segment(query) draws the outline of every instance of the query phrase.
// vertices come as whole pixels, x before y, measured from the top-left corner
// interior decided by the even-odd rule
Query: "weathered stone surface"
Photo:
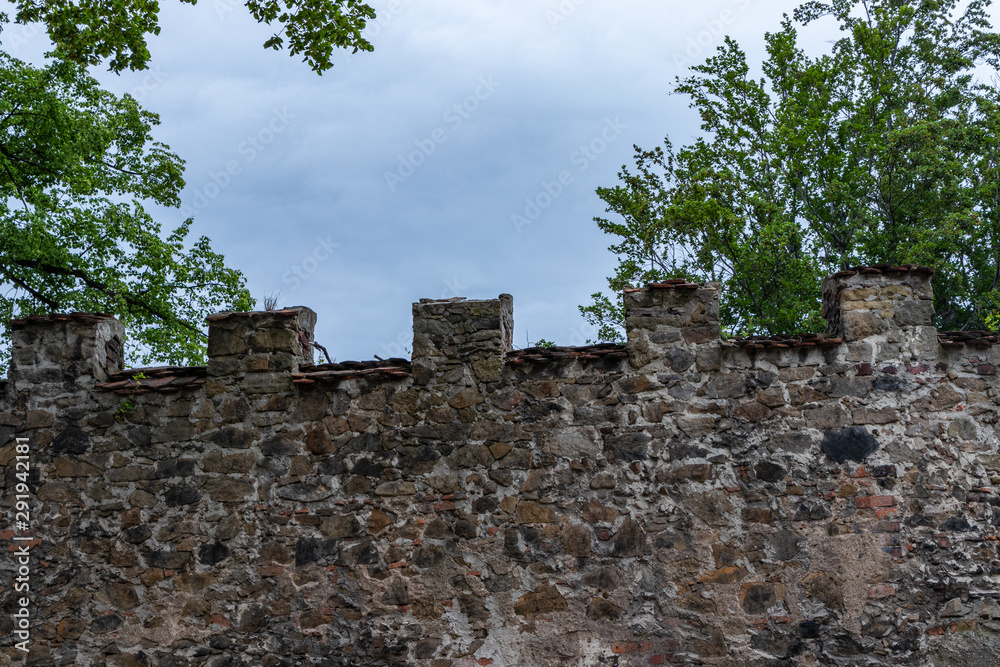
[[[78,428],[68,428],[60,432],[52,441],[50,446],[53,454],[81,455],[86,453],[90,448],[90,439],[88,434],[84,431]]]
[[[557,513],[550,507],[529,501],[521,501],[517,503],[516,516],[518,523],[551,523],[557,521]]]
[[[769,436],[768,442],[777,451],[783,451],[802,454],[808,452],[814,445],[819,443],[809,434],[791,432],[793,433],[778,433]]]
[[[337,540],[322,540],[314,538],[307,538],[303,537],[298,539],[295,546],[295,565],[300,566],[320,561],[337,554]]]
[[[741,586],[739,597],[741,607],[745,613],[752,615],[766,614],[773,607],[779,604],[784,599],[784,586],[780,584],[764,583],[746,583]]]
[[[275,490],[275,494],[278,498],[303,502],[315,502],[329,498],[334,495],[334,489],[318,481],[313,481],[309,482],[297,482],[281,486]]]
[[[752,422],[756,422],[763,421],[770,418],[773,413],[768,407],[755,400],[742,403],[733,409],[733,416]]]
[[[846,411],[838,404],[834,404],[803,409],[803,415],[805,422],[809,427],[821,430],[833,429],[838,427],[847,426],[850,422],[850,417]]]
[[[247,480],[220,477],[216,477],[205,480],[203,486],[204,490],[211,499],[221,502],[231,503],[242,502],[252,502],[257,499],[256,491],[253,483]]]
[[[807,597],[814,599],[832,610],[839,611],[844,609],[844,583],[830,573],[820,571],[811,573],[804,577],[803,584]]]
[[[159,550],[154,550],[149,552],[146,561],[150,567],[154,567],[175,570],[185,567],[191,559],[192,555],[190,552],[182,552]]]
[[[539,614],[566,611],[568,607],[566,600],[553,585],[541,585],[535,591],[526,593],[519,598],[514,604],[514,611],[521,616],[531,617]]]
[[[376,496],[401,496],[414,495],[416,492],[415,484],[412,482],[396,480],[398,481],[385,482],[377,486],[374,492]]]
[[[382,603],[388,605],[393,605],[397,606],[409,604],[410,598],[407,584],[402,578],[395,578],[382,596]]]
[[[174,507],[184,505],[190,505],[196,503],[201,499],[201,495],[197,488],[194,484],[179,484],[168,488],[165,492],[163,497],[165,504],[169,507]]]
[[[784,467],[776,463],[769,461],[762,461],[756,465],[754,469],[757,479],[767,482],[777,482],[783,479],[785,475],[785,471]]]
[[[595,458],[601,454],[603,444],[599,433],[594,427],[581,427],[556,431],[545,436],[543,442],[543,451],[554,456],[565,457],[574,457]]]
[[[592,619],[597,621],[606,620],[616,620],[620,618],[623,612],[622,608],[603,598],[596,597],[591,599],[587,609],[587,616]]]
[[[215,451],[206,454],[202,461],[202,467],[205,472],[222,473],[248,473],[253,467],[255,459],[253,453],[235,454],[226,454],[220,451]]]
[[[588,557],[591,553],[591,535],[590,530],[585,526],[580,524],[566,525],[561,533],[564,548],[567,554],[580,557]]]
[[[481,445],[466,445],[458,449],[449,458],[449,464],[454,468],[464,468],[491,467],[495,459],[493,453],[488,447]]]
[[[460,391],[453,397],[448,402],[451,407],[458,409],[467,408],[482,403],[484,399],[477,389],[468,386]]]
[[[358,516],[345,515],[347,516],[336,516],[324,518],[320,525],[320,531],[326,538],[337,538],[356,537],[364,534],[366,526]],[[385,521],[385,519],[376,518],[375,526],[377,526]],[[380,513],[384,517],[384,513]]]
[[[789,530],[782,530],[775,533],[768,538],[775,558],[779,560],[789,560],[796,557],[799,553],[801,544],[804,540],[796,533]]]
[[[718,340],[718,290],[672,283],[628,293],[628,345],[513,352],[508,300],[425,302],[415,308],[412,374],[404,360],[305,366],[311,324],[301,312],[227,315],[211,322],[213,355],[207,369],[159,370],[122,411],[123,395],[92,388],[109,377],[112,326],[50,322],[14,328],[13,364],[0,415],[8,503],[16,495],[15,437],[29,437],[32,455],[32,517],[45,533],[30,555],[40,577],[30,664],[188,665],[409,664],[447,665],[664,664],[988,664],[1000,615],[995,569],[1000,475],[998,356],[990,346],[942,345],[925,322],[932,296],[926,274],[905,268],[846,273],[826,284],[823,298],[834,336],[847,338],[870,326],[878,335],[846,342],[745,347]],[[194,382],[170,393],[152,383],[173,373]],[[0,591],[5,608],[16,609],[11,587]]]
[[[581,584],[605,591],[612,591],[618,588],[621,583],[621,576],[618,569],[612,566],[606,566],[588,572],[581,577]]]
[[[975,423],[971,418],[965,417],[959,417],[951,422],[948,428],[948,435],[953,438],[970,441],[974,441],[978,440],[978,431]]]
[[[689,495],[685,504],[686,508],[707,524],[711,526],[720,526],[727,525],[735,509],[731,501],[727,498],[714,493],[697,493]]]
[[[744,578],[750,573],[742,566],[725,566],[709,572],[702,576],[699,580],[704,583],[719,584],[726,584],[738,582]]]
[[[224,544],[217,542],[201,545],[198,554],[198,560],[203,565],[212,566],[225,560],[230,554],[229,548]]]
[[[647,551],[647,541],[645,532],[638,522],[629,517],[622,524],[614,536],[614,549],[612,555],[621,558],[628,558],[640,556]]]
[[[842,463],[849,461],[862,462],[879,450],[879,443],[864,426],[854,426],[846,429],[832,430],[825,432],[821,447],[822,451],[833,460]]]

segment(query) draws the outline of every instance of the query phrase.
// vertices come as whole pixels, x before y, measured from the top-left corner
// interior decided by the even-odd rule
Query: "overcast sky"
[[[633,144],[652,148],[668,135],[678,145],[696,137],[699,123],[686,98],[668,93],[686,65],[707,58],[729,33],[759,62],[765,31],[778,29],[782,14],[797,6],[792,0],[708,0],[700,2],[627,0],[375,0],[379,17],[367,30],[374,53],[336,54],[334,68],[319,77],[297,58],[260,48],[272,31],[255,23],[238,0],[200,0],[197,6],[164,2],[161,34],[150,42],[151,70],[118,76],[95,70],[95,75],[111,90],[130,93],[163,121],[153,134],[187,161],[184,208],[155,211],[165,230],[193,214],[196,229],[245,274],[254,297],[280,291],[280,306],[307,305],[319,313],[316,337],[339,360],[408,355],[412,336],[410,304],[421,297],[493,298],[504,291],[514,296],[515,346],[545,338],[562,345],[579,345],[594,337],[576,308],[605,287],[615,261],[592,219],[605,211],[594,189],[615,184],[621,165],[631,162]],[[3,46],[16,56],[34,60],[45,50],[45,39],[27,26],[5,29]]]

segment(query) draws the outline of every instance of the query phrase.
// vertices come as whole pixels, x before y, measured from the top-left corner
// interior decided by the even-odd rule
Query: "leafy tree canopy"
[[[725,327],[737,334],[784,333],[822,330],[819,284],[825,274],[856,264],[913,263],[933,266],[938,325],[947,328],[996,326],[1000,305],[1000,99],[991,79],[1000,60],[1000,36],[990,31],[987,0],[971,0],[959,11],[957,0],[836,0],[806,2],[765,38],[767,55],[758,77],[752,75],[743,50],[729,37],[715,54],[676,84],[700,115],[704,136],[676,150],[668,139],[662,148],[636,149],[634,170],[623,167],[618,185],[597,190],[613,219],[595,218],[600,228],[618,239],[610,248],[620,262],[608,285],[618,294],[628,285],[679,277],[724,283],[720,312]],[[599,293],[580,311],[599,328],[602,340],[621,339],[621,300]],[[833,18],[843,34],[826,54],[811,58],[799,44],[798,26]]]
[[[36,67],[0,52],[0,320],[28,314],[79,310],[113,312],[129,327],[128,355],[144,362],[196,363],[203,362],[206,338],[202,325],[206,315],[223,309],[248,310],[254,306],[241,272],[227,267],[207,238],[188,239],[192,219],[165,234],[142,206],[146,202],[178,207],[184,162],[150,135],[159,117],[140,108],[131,96],[116,97],[88,75],[85,67],[108,61],[111,71],[146,68],[149,57],[145,36],[158,33],[157,2],[89,0],[24,0],[16,3],[15,22],[43,22],[54,45],[47,66]],[[257,20],[282,27],[264,46],[300,54],[318,74],[330,67],[333,48],[373,49],[360,33],[374,12],[359,0],[248,0],[247,7]],[[0,50],[5,26],[12,19],[0,12]]]
[[[46,27],[57,57],[82,64],[96,65],[107,60],[111,71],[145,69],[149,59],[146,37],[160,33],[158,22],[159,4],[152,0],[13,0],[17,10],[13,20],[18,23],[42,22]],[[301,55],[314,71],[321,73],[332,66],[331,58],[334,48],[373,51],[373,46],[361,35],[367,20],[375,17],[374,9],[360,0],[246,0],[245,5],[257,22],[280,26],[279,30],[264,43],[264,47],[279,50],[286,47],[292,56]],[[0,23],[6,22],[7,16],[0,13]],[[193,5],[198,0],[181,0]]]
[[[119,98],[104,90],[78,65],[59,60],[40,70],[0,52],[0,281],[9,288],[0,297],[0,318],[6,319],[33,312],[99,311],[115,313],[131,328],[130,352],[144,347],[143,359],[156,358],[178,363],[200,361],[205,340],[200,325],[206,314],[225,307],[245,309],[253,307],[240,272],[225,267],[222,256],[214,252],[205,237],[186,247],[190,219],[165,238],[137,199],[178,207],[183,162],[163,145],[152,141],[149,132],[157,117],[140,109],[132,97]]]

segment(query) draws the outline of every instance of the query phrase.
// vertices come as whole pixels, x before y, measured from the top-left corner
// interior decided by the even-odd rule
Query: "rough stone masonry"
[[[598,665],[995,665],[1000,647],[1000,468],[996,336],[935,332],[929,268],[884,266],[840,272],[823,283],[827,335],[720,340],[717,286],[671,281],[626,291],[627,344],[511,351],[512,297],[414,303],[413,359],[313,364],[314,313],[306,308],[212,316],[207,367],[122,370],[123,326],[111,316],[75,314],[27,318],[12,322],[13,354],[1,416],[4,528],[13,515],[15,438],[27,438],[32,447],[33,526],[30,654],[14,647],[15,559],[0,558],[0,664],[145,666],[424,665],[431,667]]]

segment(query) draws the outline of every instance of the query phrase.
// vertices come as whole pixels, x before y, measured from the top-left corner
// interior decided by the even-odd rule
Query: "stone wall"
[[[414,305],[414,359],[312,365],[313,312],[304,308],[211,317],[208,367],[121,371],[122,325],[108,316],[52,316],[13,322],[13,357],[1,416],[4,517],[12,520],[16,480],[14,438],[27,438],[32,455],[31,665],[267,665],[425,665],[435,667],[589,665],[991,665],[1000,649],[1000,521],[996,337],[937,334],[931,326],[929,269],[883,267],[839,273],[824,284],[827,335],[724,341],[719,339],[718,286],[671,282],[626,293],[628,344],[511,351],[512,299],[424,301]],[[24,664],[13,634],[15,563],[0,559],[0,664]],[[15,530],[3,534],[14,551]]]

